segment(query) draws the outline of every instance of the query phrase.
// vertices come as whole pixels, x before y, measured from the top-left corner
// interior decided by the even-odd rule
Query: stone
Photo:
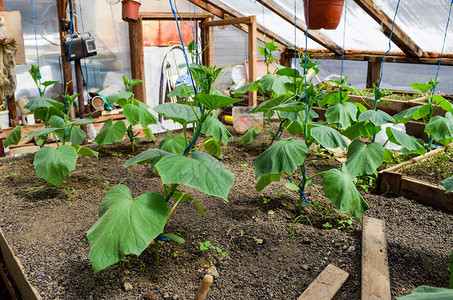
[[[128,282],[124,282],[123,285],[124,292],[125,290],[126,292],[132,290],[133,288],[132,284]]]
[[[218,279],[219,278],[219,274],[215,266],[216,265],[211,264],[211,265],[207,270],[206,274],[208,274],[214,277],[214,279]]]
[[[303,264],[302,267],[302,269],[306,271],[309,270],[309,266],[307,264]]]
[[[157,300],[158,298],[154,292],[150,291],[148,291],[148,292],[144,294],[144,299],[147,300]]]
[[[356,250],[354,246],[350,246],[347,251],[348,252],[350,253],[355,251]]]

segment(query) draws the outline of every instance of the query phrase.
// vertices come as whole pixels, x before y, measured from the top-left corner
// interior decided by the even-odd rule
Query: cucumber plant
[[[200,214],[205,214],[199,202],[192,195],[182,192],[179,187],[184,185],[212,196],[220,198],[226,201],[234,180],[234,174],[225,168],[218,160],[207,153],[195,150],[196,143],[203,133],[206,137],[202,145],[209,153],[217,154],[221,143],[226,144],[232,136],[215,115],[215,111],[219,108],[230,105],[240,100],[231,98],[219,93],[214,84],[221,69],[199,65],[191,65],[192,85],[181,85],[172,92],[186,99],[175,103],[165,103],[153,108],[157,113],[182,125],[184,132],[173,137],[171,133],[167,134],[159,145],[159,149],[149,149],[128,160],[125,164],[126,168],[136,164],[150,163],[153,169],[157,171],[161,179],[163,194],[154,191],[145,193],[133,198],[127,185],[117,185],[110,189],[102,200],[99,209],[99,218],[86,234],[91,248],[89,256],[95,273],[119,261],[127,254],[140,255],[154,240],[155,262],[159,266],[159,240],[165,238],[182,243],[183,239],[173,234],[164,232],[166,224],[179,204],[193,201]],[[186,130],[189,125],[193,127],[193,134],[190,138]],[[170,211],[167,205],[168,201],[172,203]]]
[[[59,81],[46,81],[41,84],[39,82],[39,67],[32,65],[29,71],[39,91],[40,97],[32,100],[25,107],[34,113],[35,118],[43,120],[45,124],[45,128],[29,132],[24,137],[29,137],[38,138],[38,143],[41,147],[36,153],[34,159],[34,168],[38,177],[43,179],[59,188],[65,178],[67,185],[67,195],[70,200],[70,194],[69,173],[75,169],[77,159],[80,155],[87,156],[98,156],[98,153],[84,146],[81,146],[86,136],[85,132],[77,126],[94,123],[93,118],[80,119],[73,122],[69,122],[69,111],[67,108],[73,104],[78,94],[70,95],[66,94],[62,96],[65,101],[66,105],[51,99],[44,98],[45,89]],[[14,144],[18,144],[21,138],[22,126],[16,126],[5,141],[5,147]],[[47,145],[52,136],[55,140],[56,148]]]
[[[145,134],[149,139],[154,140],[155,139],[148,125],[157,124],[157,119],[149,110],[150,107],[146,104],[135,99],[134,95],[131,91],[134,86],[142,82],[140,79],[130,79],[124,76],[122,77],[126,88],[126,92],[122,92],[106,97],[107,104],[111,105],[115,104],[123,108],[123,114],[129,124],[127,127],[124,121],[120,120],[115,123],[110,119],[106,121],[94,141],[101,147],[106,144],[122,141],[123,137],[127,134],[131,145],[131,149],[134,154],[135,151],[134,142],[139,140],[137,136],[141,131],[135,132],[134,131],[133,127],[139,124],[141,125]]]

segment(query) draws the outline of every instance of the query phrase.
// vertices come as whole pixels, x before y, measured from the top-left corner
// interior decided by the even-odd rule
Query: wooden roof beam
[[[222,19],[233,18],[242,18],[247,16],[242,14],[230,7],[226,5],[218,0],[188,0],[192,3]],[[257,38],[264,43],[270,42],[274,40],[281,51],[285,50],[287,46],[291,44],[290,42],[269,30],[267,29],[265,30],[266,34],[266,38],[264,38],[264,27],[257,24],[257,30],[260,34]],[[236,24],[234,26],[240,29],[244,32],[248,33],[248,26],[244,24]]]
[[[423,50],[405,33],[399,26],[395,24],[392,36],[392,41],[408,56],[418,58],[422,57],[424,54]],[[381,25],[383,33],[388,37],[390,36],[393,20],[382,11],[383,10],[376,9],[373,0],[354,0],[357,4],[377,22]]]
[[[342,55],[342,48],[340,47],[325,36],[320,33],[320,32],[312,30],[308,30],[308,36],[313,40],[322,46],[338,55]],[[273,1],[267,0],[259,0],[265,7],[292,25],[294,21],[294,15],[292,15],[284,8]],[[307,24],[302,20],[296,17],[296,28],[306,33],[307,29]]]

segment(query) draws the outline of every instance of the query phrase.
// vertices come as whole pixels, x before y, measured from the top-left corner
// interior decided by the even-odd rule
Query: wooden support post
[[[331,264],[329,264],[317,277],[297,300],[328,300],[333,298],[338,291],[342,286],[349,276],[349,274],[341,269]]]
[[[3,138],[1,136],[0,139],[0,157],[5,157],[6,155],[3,142]]]
[[[368,62],[366,88],[373,88],[373,84],[377,85],[379,84],[381,69],[381,61],[376,59],[371,60],[371,58]]]
[[[213,38],[214,30],[212,26],[206,26],[206,23],[214,21],[212,17],[208,17],[201,23],[201,27],[202,51],[203,49],[202,58],[202,63],[207,66],[211,66],[214,65],[214,55]]]
[[[389,270],[387,256],[387,246],[385,236],[385,221],[368,217],[363,217],[362,255],[362,295],[361,299],[365,300],[372,299],[391,299],[390,287]]]
[[[133,87],[134,97],[141,102],[146,103],[146,88],[145,83],[144,60],[143,40],[142,23],[142,17],[139,17],[137,21],[132,21],[128,22],[129,28],[130,55],[131,61],[131,73],[132,79],[140,79],[144,82],[138,84]]]
[[[56,0],[57,6],[58,19],[60,40],[60,49],[62,56],[62,61],[63,81],[63,85],[64,83],[63,89],[67,91],[68,95],[74,95],[74,86],[72,82],[73,81],[72,72],[72,66],[70,61],[68,64],[67,56],[64,55],[64,50],[63,46],[64,36],[70,33],[62,30],[61,21],[67,19],[66,8],[66,0]],[[74,118],[76,116],[72,113],[70,117]]]
[[[248,25],[249,29],[248,40],[248,50],[249,72],[249,82],[252,82],[256,80],[257,50],[257,31],[256,16],[250,16],[251,19]],[[255,91],[253,92],[249,92],[249,96],[248,103],[249,106],[257,106],[257,92]]]
[[[15,95],[14,94],[10,96],[7,96],[7,102],[9,114],[9,118],[10,124],[12,127],[19,125],[19,122],[17,114],[15,99]],[[0,0],[0,11],[4,11],[4,5],[3,0]]]

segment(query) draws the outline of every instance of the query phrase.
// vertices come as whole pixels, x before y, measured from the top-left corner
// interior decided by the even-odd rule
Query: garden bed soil
[[[237,176],[227,202],[195,191],[189,191],[201,202],[207,217],[201,217],[192,203],[181,204],[172,216],[165,231],[177,234],[187,240],[182,245],[167,241],[161,245],[161,267],[154,267],[153,246],[149,247],[140,257],[129,256],[123,261],[95,274],[88,259],[89,247],[85,232],[97,221],[98,205],[108,189],[119,183],[128,185],[134,197],[147,191],[161,192],[162,188],[158,177],[145,165],[125,169],[121,166],[132,156],[128,144],[109,145],[100,151],[99,159],[81,158],[71,176],[72,195],[69,202],[63,189],[50,186],[42,187],[45,182],[37,178],[33,169],[33,156],[0,159],[0,226],[9,243],[23,265],[28,278],[44,299],[144,299],[145,295],[150,299],[192,299],[203,276],[212,263],[220,276],[215,279],[207,299],[297,299],[323,269],[331,263],[351,274],[334,299],[360,299],[361,279],[361,223],[356,220],[350,228],[338,230],[340,217],[323,194],[320,180],[316,178],[307,192],[308,199],[320,205],[305,207],[308,216],[295,225],[294,240],[290,242],[291,226],[296,215],[297,198],[283,187],[284,182],[272,184],[261,192],[255,190],[253,159],[268,147],[269,138],[260,138],[251,145],[240,145],[238,135],[226,148],[222,163]],[[448,287],[449,277],[448,265],[453,247],[453,215],[394,195],[363,194],[371,208],[365,215],[385,220],[392,296],[409,294],[412,289],[420,285]],[[325,156],[324,151],[315,151],[306,162],[308,175],[340,164]],[[198,243],[207,241],[228,253],[225,258],[213,251],[201,251]],[[155,147],[154,143],[144,141],[137,144],[138,152]],[[322,226],[327,222],[333,223],[333,228],[327,229]],[[263,203],[264,198],[271,199],[267,204]],[[316,212],[327,211],[326,216]]]
[[[434,156],[429,157],[422,161],[419,161],[405,166],[400,170],[405,176],[409,176],[416,179],[425,181],[435,185],[442,186],[440,182],[452,176],[453,176],[453,148],[447,148],[447,150]]]

